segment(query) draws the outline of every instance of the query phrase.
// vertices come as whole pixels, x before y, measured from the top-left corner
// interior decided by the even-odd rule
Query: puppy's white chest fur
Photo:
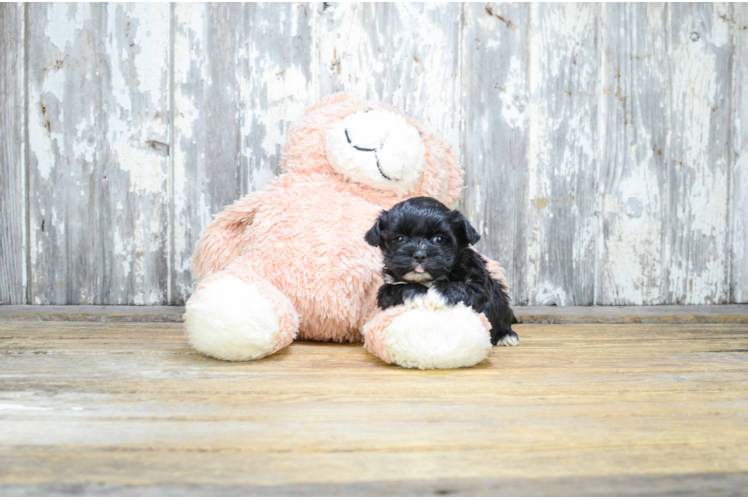
[[[424,309],[436,311],[440,310],[444,310],[452,306],[449,306],[444,298],[436,289],[429,286],[429,289],[426,294],[422,294],[412,298],[405,298],[403,302],[407,309]]]

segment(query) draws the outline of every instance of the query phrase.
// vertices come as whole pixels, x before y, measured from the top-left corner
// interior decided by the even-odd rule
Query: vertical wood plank
[[[313,47],[312,33],[314,12],[308,4],[175,4],[174,71],[174,213],[172,303],[181,304],[190,295],[193,285],[189,269],[196,242],[213,215],[246,193],[263,187],[278,173],[280,151],[290,124],[314,100],[312,71]]]
[[[174,5],[174,98],[173,215],[172,296],[169,303],[178,304],[191,293],[192,280],[189,267],[196,242],[213,214],[241,195],[239,102],[240,98],[237,77],[239,38],[243,25],[241,4],[191,4],[179,3]]]
[[[24,79],[24,3],[1,3],[0,8],[0,304],[22,304],[26,303],[25,232],[26,202],[25,198],[24,103],[25,96]]]
[[[527,198],[528,74],[529,4],[493,4],[476,3],[465,5],[464,55],[462,61],[463,84],[465,100],[465,124],[464,161],[466,190],[460,207],[483,236],[477,246],[480,251],[501,263],[506,269],[511,294],[515,299],[526,296],[526,283],[524,277],[526,238],[524,223],[528,202]]]
[[[461,4],[352,3],[326,4],[322,8],[317,24],[319,45],[319,98],[341,90],[365,98],[381,100],[401,110],[420,121],[429,129],[445,138],[460,159],[461,96],[459,56],[461,11]]]
[[[524,296],[515,299],[520,304],[559,305],[588,305],[593,303],[597,226],[596,170],[598,161],[598,100],[599,86],[598,27],[599,5],[579,4],[532,4],[531,16],[529,66],[530,98],[530,113],[528,157],[528,201],[527,216],[523,223],[528,231],[524,278],[527,287]]]
[[[105,303],[167,304],[169,212],[168,174],[170,149],[169,110],[169,74],[170,10],[168,4],[146,3],[108,4],[106,12],[104,73],[107,79],[102,95],[102,111],[107,117],[103,162],[106,179],[102,190],[101,207],[105,232],[104,277],[101,301]]]
[[[279,164],[281,147],[285,142],[291,124],[304,113],[305,109],[316,101],[313,76],[315,7],[308,3],[291,3],[283,4],[251,3],[245,5],[244,18],[246,27],[242,40],[242,59],[240,78],[242,93],[241,109],[242,139],[243,152],[242,160],[248,186],[243,189],[243,193],[260,189],[275,175],[281,173]]]
[[[732,94],[733,114],[731,118],[732,158],[732,196],[731,271],[731,302],[748,303],[748,3],[736,3],[731,6],[734,10],[732,22],[734,46]]]
[[[604,117],[601,138],[603,151],[600,173],[601,238],[598,271],[597,303],[611,305],[658,304],[663,302],[666,290],[663,250],[667,185],[669,77],[667,65],[667,10],[665,4],[611,3],[602,5],[602,113]]]
[[[169,5],[154,4],[59,4],[29,4],[29,94],[28,109],[30,152],[29,162],[31,301],[38,304],[163,304],[166,299],[168,240],[167,216],[168,118]]]
[[[102,172],[98,171],[100,138],[103,134],[99,115],[101,94],[97,60],[103,49],[96,44],[102,28],[99,7],[88,4],[57,4],[28,4],[28,42],[29,56],[28,97],[30,240],[30,300],[32,304],[64,304],[97,303],[102,287],[103,266],[99,216],[100,203],[98,193],[102,186]]]
[[[732,47],[729,28],[730,6],[723,4],[670,4],[670,57],[671,89],[668,221],[668,231],[665,248],[668,256],[668,303],[697,304],[725,303],[728,299],[728,171],[730,112],[729,99]]]

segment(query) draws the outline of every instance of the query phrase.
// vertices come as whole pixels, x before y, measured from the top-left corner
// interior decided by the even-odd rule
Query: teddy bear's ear
[[[381,230],[385,227],[387,219],[388,213],[387,211],[382,211],[380,215],[371,229],[366,233],[365,238],[366,241],[369,245],[377,247],[381,244]]]

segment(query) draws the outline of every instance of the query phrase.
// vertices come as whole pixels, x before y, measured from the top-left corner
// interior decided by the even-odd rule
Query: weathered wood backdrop
[[[462,207],[484,235],[479,247],[507,268],[516,304],[635,304],[748,302],[748,155],[743,154],[748,137],[748,83],[748,7],[744,4],[446,4],[324,4],[0,4],[0,260],[0,303],[63,304],[182,304],[191,292],[190,254],[212,214],[250,190],[261,189],[278,171],[279,151],[290,122],[320,97],[342,90],[386,101],[414,116],[450,140],[465,164],[467,187]]]

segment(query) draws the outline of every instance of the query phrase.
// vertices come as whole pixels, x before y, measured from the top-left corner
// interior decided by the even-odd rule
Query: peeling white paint
[[[211,83],[208,72],[209,68],[203,40],[206,34],[206,22],[209,5],[181,3],[174,7],[175,34],[174,47],[174,127],[172,148],[174,197],[172,201],[174,208],[172,253],[174,265],[172,272],[175,277],[176,289],[171,291],[178,297],[185,298],[192,292],[189,276],[190,256],[196,241],[188,241],[187,237],[193,224],[194,211],[198,212],[204,219],[209,218],[209,209],[206,204],[204,183],[197,187],[187,178],[187,171],[192,171],[201,165],[191,152],[196,143],[195,131],[202,120],[194,95],[189,92],[197,82],[192,81],[196,68],[200,73],[200,81],[204,86]],[[198,192],[198,203],[193,198],[194,192]],[[207,227],[207,220],[201,227]]]
[[[744,26],[737,23],[735,19],[729,19],[730,8],[730,4],[726,3],[714,3],[711,18],[711,30],[708,39],[714,46],[720,48],[730,43],[730,23],[736,23],[736,26]]]
[[[122,272],[124,276],[129,276],[131,271],[131,266],[129,258],[130,252],[130,248],[126,248],[119,231],[114,231],[114,246],[113,250],[115,258],[120,261],[120,264],[122,268]]]
[[[460,131],[460,115],[455,111],[459,103],[460,89],[458,58],[460,5],[440,6],[444,15],[435,17],[432,5],[388,4],[386,16],[373,15],[374,5],[352,4],[335,4],[322,13],[323,21],[320,25],[319,48],[322,79],[321,84],[323,94],[341,90],[366,98],[379,98],[421,120],[426,128],[437,132],[445,138],[459,157],[461,144]]]
[[[608,238],[600,238],[604,243],[604,253],[603,286],[606,293],[604,303],[612,301],[614,297],[624,298],[625,303],[642,304],[657,303],[662,300],[661,277],[657,263],[662,256],[662,222],[659,207],[659,197],[657,193],[646,194],[647,186],[655,190],[658,182],[653,169],[647,169],[642,166],[637,166],[630,176],[619,185],[616,193],[603,195],[604,214],[609,214]],[[638,207],[627,214],[627,205],[635,205],[632,200],[641,204],[641,211]]]
[[[115,157],[117,158],[119,167],[123,170],[130,173],[131,190],[141,190],[150,193],[165,193],[167,174],[162,159],[155,152],[132,146],[123,140],[116,140],[113,144],[115,147]]]
[[[522,240],[497,243],[493,248],[518,247],[515,263],[525,290],[520,302],[566,305],[590,299],[584,287],[599,273],[599,299],[616,303],[719,302],[729,298],[729,253],[733,253],[733,280],[746,280],[739,267],[748,253],[744,215],[746,155],[741,155],[744,73],[745,41],[729,27],[746,19],[741,5],[655,5],[643,7],[637,25],[607,23],[596,5],[496,6],[500,14],[525,8],[532,27],[513,19],[512,27],[480,7],[408,4],[381,6],[350,4],[329,6],[266,5],[241,8],[247,33],[236,33],[238,50],[225,54],[226,60],[214,61],[217,38],[208,14],[219,5],[189,4],[175,5],[173,144],[169,127],[169,55],[171,6],[155,4],[53,4],[29,21],[32,42],[28,91],[28,132],[34,208],[29,243],[32,276],[52,268],[45,288],[30,291],[33,303],[54,302],[61,281],[84,302],[97,299],[95,287],[86,281],[69,284],[62,269],[76,257],[56,252],[81,235],[98,238],[115,257],[112,295],[121,303],[153,304],[166,300],[157,278],[167,235],[173,230],[173,296],[183,298],[191,292],[190,255],[217,202],[210,181],[242,171],[237,181],[244,190],[262,189],[275,177],[279,151],[291,123],[316,99],[339,90],[382,100],[402,109],[451,142],[459,156],[465,132],[463,118],[489,149],[495,124],[503,122],[527,152],[527,169],[509,201],[489,182],[471,184],[467,211],[484,237],[522,234]],[[497,122],[462,106],[463,100],[481,68],[464,69],[468,50],[502,58],[502,72],[482,84],[492,87],[485,100]],[[217,164],[206,146],[212,133],[203,129],[208,114],[219,112],[240,129],[235,164]],[[622,58],[628,57],[635,80],[616,82],[615,64],[604,44],[614,28],[621,33]],[[77,196],[99,217],[114,217],[111,234],[105,237],[75,218],[88,207],[64,206]],[[492,150],[471,151],[469,168],[486,163],[502,174],[518,167]],[[735,115],[725,119],[729,86],[724,75],[733,52]],[[511,224],[495,216],[498,203],[517,203],[513,213],[527,215]],[[479,46],[465,35],[472,27],[497,34]],[[105,73],[89,57],[95,43],[104,48]],[[734,137],[734,164],[722,152],[728,136]],[[228,96],[222,104],[206,103],[208,90]],[[83,255],[87,268],[102,269],[97,256]],[[638,52],[642,36],[652,38],[653,50]],[[748,286],[735,282],[734,300],[745,296]],[[70,95],[77,83],[96,96]],[[93,187],[106,193],[107,206],[99,206]],[[595,187],[590,171],[610,174]],[[636,108],[635,90],[651,96]],[[152,140],[169,147],[170,158],[152,145]],[[648,113],[661,112],[665,130]],[[83,252],[88,247],[76,239],[71,247]],[[527,36],[528,43],[512,42],[514,36]],[[600,271],[589,271],[596,254]],[[614,140],[600,144],[608,133],[618,134]],[[733,219],[727,215],[734,189]],[[174,220],[165,219],[173,202]]]
[[[46,118],[42,116],[41,110],[37,113],[31,112],[38,123],[29,126],[29,137],[30,149],[32,153],[36,158],[37,166],[40,176],[44,179],[49,179],[50,174],[55,163],[55,158],[52,150],[53,142],[56,148],[63,144],[60,137],[51,137],[45,134],[45,126]]]
[[[64,109],[60,104],[65,102],[65,75],[63,71],[53,70],[45,73],[45,77],[40,87],[39,82],[33,82],[29,90],[29,110],[31,114],[29,121],[29,140],[31,153],[36,157],[39,174],[44,180],[48,179],[56,163],[56,156],[64,157],[66,153],[62,131],[64,120]]]
[[[75,157],[82,158],[85,162],[90,163],[94,162],[96,152],[98,147],[96,142],[91,135],[86,121],[80,121],[76,128],[76,137],[73,143],[73,152]]]
[[[261,168],[253,172],[253,179],[252,186],[253,190],[261,190],[265,188],[275,177],[275,173],[268,168]]]
[[[268,108],[256,116],[257,121],[265,126],[265,135],[262,141],[262,146],[265,156],[276,156],[279,148],[286,139],[286,132],[291,122],[301,116],[306,106],[302,99],[292,99],[300,90],[306,95],[310,95],[309,83],[300,68],[292,66],[283,68],[266,60],[262,60],[258,63],[263,75],[276,75],[282,72],[281,76],[277,77],[266,83],[267,92]]]
[[[534,299],[534,304],[538,305],[553,306],[564,306],[571,305],[568,300],[566,292],[562,287],[555,286],[551,283],[546,282],[538,285],[537,288]]]
[[[101,293],[114,303],[132,302],[128,294],[141,289],[160,295],[164,242],[167,238],[166,215],[168,208],[167,178],[168,118],[168,82],[170,7],[164,4],[135,5],[109,4],[53,4],[29,6],[28,38],[34,48],[29,53],[29,147],[31,151],[31,184],[38,190],[33,195],[29,241],[35,251],[30,252],[29,265],[35,289],[31,291],[33,303],[89,303],[102,300]],[[110,291],[97,289],[103,274],[104,281],[112,283]],[[101,231],[103,220],[112,224]]]
[[[526,96],[523,95],[525,87],[524,70],[520,65],[520,61],[518,57],[512,57],[510,63],[505,82],[500,94],[501,100],[501,112],[507,124],[512,128],[518,128],[523,129],[525,125]]]
[[[727,133],[726,94],[730,88],[724,77],[718,80],[717,76],[727,64],[728,48],[708,41],[722,38],[723,21],[717,14],[726,7],[704,4],[695,4],[689,8],[673,7],[676,38],[670,55],[673,128],[671,159],[671,171],[674,175],[672,189],[677,189],[676,201],[670,208],[676,219],[679,230],[667,241],[666,250],[669,256],[669,300],[681,303],[720,303],[727,298],[727,254],[725,233],[728,205],[728,193],[727,158],[722,145]],[[701,18],[708,14],[711,18],[711,31],[705,33]]]
[[[603,17],[608,27],[603,33],[602,64],[607,71],[602,71],[603,133],[599,188],[601,221],[598,243],[599,276],[598,303],[619,305],[636,304],[658,304],[663,302],[666,287],[664,283],[665,253],[663,247],[663,233],[666,229],[663,206],[667,199],[665,179],[666,158],[668,154],[666,140],[669,81],[666,52],[666,5],[621,4],[605,6]],[[652,110],[658,107],[664,110],[660,115]],[[620,54],[636,54],[627,59]],[[631,116],[641,117],[632,121]]]
[[[166,84],[167,77],[166,68],[160,64],[154,64],[154,61],[168,61],[169,57],[170,17],[170,11],[162,5],[133,3],[128,5],[128,16],[138,23],[134,28],[135,36],[132,42],[137,49],[135,52],[134,63],[138,80],[138,90],[149,98],[153,108],[158,110],[160,101],[166,98],[163,92]],[[155,124],[161,124],[157,120]],[[154,133],[162,132],[159,130]]]
[[[535,3],[531,6],[529,87],[530,91],[528,153],[528,200],[535,200],[528,210],[525,270],[528,303],[536,303],[557,287],[561,288],[578,303],[590,304],[593,300],[589,284],[594,272],[595,241],[598,226],[592,205],[584,203],[585,199],[578,190],[583,185],[593,186],[598,145],[596,118],[598,62],[595,41],[595,28],[598,6],[575,4],[556,4],[544,6]],[[558,231],[559,227],[568,227],[567,231]],[[567,300],[559,295],[557,300]]]
[[[168,9],[156,4],[128,5],[128,14],[124,21],[126,25],[125,34],[130,33],[133,40],[111,36],[107,38],[107,47],[111,54],[112,93],[120,109],[108,112],[109,121],[107,134],[112,152],[120,169],[130,173],[131,191],[141,191],[154,194],[165,193],[165,184],[167,177],[165,160],[153,150],[146,149],[147,141],[159,139],[163,142],[169,142],[164,135],[166,128],[166,117],[160,120],[146,114],[134,116],[133,102],[136,89],[151,103],[152,109],[158,110],[160,101],[165,98],[164,94],[167,78],[167,67],[155,61],[168,62]],[[108,31],[115,34],[122,30],[123,17],[116,10],[108,16]],[[130,43],[137,47],[132,56],[129,51]],[[134,68],[134,72],[126,74],[125,67]]]
[[[84,3],[54,3],[50,5],[47,17],[47,25],[45,29],[45,34],[51,43],[63,52],[67,49],[68,45],[72,45],[76,38],[77,31],[84,29],[85,22],[90,19],[90,4]],[[73,17],[70,17],[71,12],[74,12]],[[61,22],[63,20],[68,22]]]

